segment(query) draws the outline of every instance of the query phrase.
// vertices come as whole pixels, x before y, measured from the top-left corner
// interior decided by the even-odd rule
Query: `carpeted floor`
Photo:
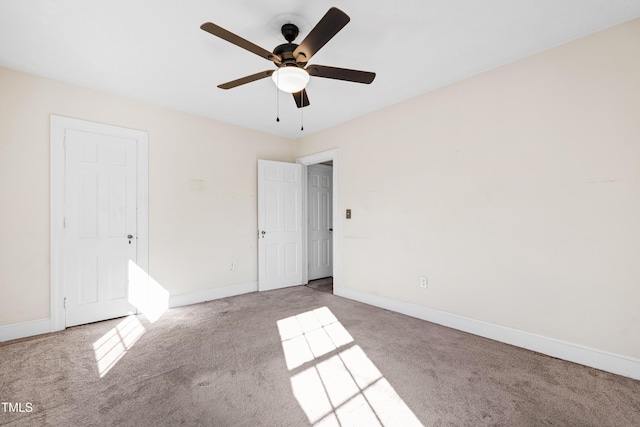
[[[313,289],[324,292],[333,293],[333,277],[326,277],[328,278],[323,278],[310,281],[308,283],[306,286]]]
[[[257,426],[354,425],[495,426],[640,426],[640,382],[545,356],[300,286],[288,289],[242,295],[167,311],[157,322],[151,324],[140,315],[72,328],[56,333],[0,345],[0,402],[20,403],[24,412],[9,412],[0,405],[0,425],[23,426]]]

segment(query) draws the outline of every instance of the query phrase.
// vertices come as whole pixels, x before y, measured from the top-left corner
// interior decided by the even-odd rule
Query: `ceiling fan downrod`
[[[290,23],[285,23],[281,28],[281,32],[283,36],[288,43],[292,43],[294,39],[295,40],[299,33],[299,31],[298,27],[294,24]]]

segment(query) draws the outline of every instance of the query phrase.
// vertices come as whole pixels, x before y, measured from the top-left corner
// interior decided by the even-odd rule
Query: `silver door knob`
[[[133,239],[133,235],[130,234],[126,237],[129,239]]]

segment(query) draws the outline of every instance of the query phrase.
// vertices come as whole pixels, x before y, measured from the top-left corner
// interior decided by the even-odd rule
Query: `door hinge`
[[[63,308],[66,309],[66,305],[67,299],[68,298],[64,297],[63,302]]]
[[[63,218],[63,228],[67,229],[66,228],[66,218],[67,217]]]

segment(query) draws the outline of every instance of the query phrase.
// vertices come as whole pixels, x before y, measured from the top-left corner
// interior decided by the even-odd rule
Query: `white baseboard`
[[[51,332],[51,321],[48,317],[47,319],[43,319],[19,323],[2,326],[0,326],[0,342],[8,341]]]
[[[170,296],[168,304],[170,308],[178,307],[233,296],[253,292],[258,290],[257,281],[252,283],[233,285],[177,295]],[[8,341],[51,332],[51,319],[47,318],[33,321],[0,326],[0,342]]]
[[[638,380],[640,380],[640,360],[550,338],[511,328],[469,318],[356,290],[341,287],[334,290],[336,295],[403,314],[448,327],[569,361]],[[253,292],[258,290],[256,282],[234,285],[171,296],[169,300],[169,307],[173,308]],[[20,323],[0,326],[0,342],[8,341],[51,332],[51,321],[49,318]]]
[[[334,291],[336,295],[410,316],[476,335],[534,351],[550,356],[580,364],[616,374],[640,380],[640,360],[550,338],[519,330],[469,318],[409,303],[395,300],[364,292],[340,287]]]
[[[216,288],[212,288],[204,290],[176,295],[171,295],[169,298],[169,308],[184,306],[209,301],[232,296],[253,292],[258,290],[258,286],[257,282],[251,282],[251,283],[232,285]]]
[[[258,282],[252,282],[243,284],[226,286],[219,288],[206,289],[206,290],[177,295],[171,295],[169,298],[169,308],[180,307],[185,305],[196,304],[202,302],[254,292],[258,290]],[[27,322],[17,323],[9,325],[0,326],[0,342],[9,341],[52,332],[51,327],[51,319],[41,319]]]

